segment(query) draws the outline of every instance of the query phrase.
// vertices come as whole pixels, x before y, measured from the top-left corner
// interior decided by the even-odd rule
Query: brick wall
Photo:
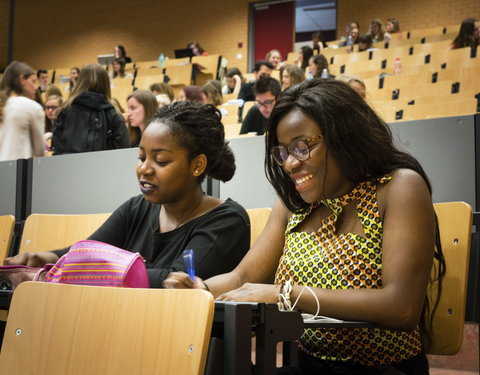
[[[381,18],[384,22],[389,18],[396,18],[399,22],[402,30],[416,29],[455,24],[460,24],[464,18],[480,18],[480,0],[400,0],[396,1],[374,0],[337,0],[337,37],[344,35],[347,23],[352,20],[357,20],[360,24],[360,33],[363,34],[367,32],[371,20],[375,18]]]

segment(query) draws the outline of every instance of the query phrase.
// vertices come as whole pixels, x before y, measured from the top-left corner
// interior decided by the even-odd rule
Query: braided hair
[[[207,167],[205,171],[199,178],[201,183],[206,175],[224,182],[231,180],[234,175],[236,167],[233,153],[229,145],[225,141],[225,136],[224,127],[221,121],[221,115],[220,111],[211,105],[193,101],[187,101],[183,102],[176,102],[160,108],[150,123],[160,122],[170,127],[171,132],[176,139],[179,145],[188,150],[189,154],[190,160],[201,154],[205,155],[207,159]]]

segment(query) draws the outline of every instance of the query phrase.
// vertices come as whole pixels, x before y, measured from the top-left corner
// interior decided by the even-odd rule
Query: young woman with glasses
[[[199,280],[191,281],[186,274],[172,273],[164,285],[179,288],[208,288],[218,300],[278,303],[281,309],[288,309],[292,306],[305,313],[323,315],[343,320],[374,322],[375,328],[306,329],[299,343],[298,363],[278,371],[283,374],[428,374],[428,363],[424,352],[428,343],[431,314],[426,297],[434,257],[439,260],[437,280],[441,278],[445,270],[428,178],[417,160],[394,146],[389,128],[354,90],[343,82],[325,79],[312,79],[280,93],[270,118],[266,134],[266,174],[280,197],[273,209],[265,229],[257,241],[234,271],[208,279],[203,283]],[[275,284],[267,284],[268,280],[275,275]]]

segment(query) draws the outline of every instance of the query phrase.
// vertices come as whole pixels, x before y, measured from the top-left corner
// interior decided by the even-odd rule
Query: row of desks
[[[255,363],[254,374],[275,374],[277,347],[277,342],[292,342],[299,339],[304,329],[308,328],[371,327],[371,323],[342,321],[337,322],[325,321],[304,322],[300,313],[296,311],[279,311],[275,304],[236,302],[224,302],[216,301],[215,308],[212,336],[205,374],[210,375],[225,374],[242,375],[251,373],[251,350],[252,334],[256,336]],[[0,310],[8,310],[14,292],[8,291],[0,291]],[[292,351],[284,352],[284,362],[288,363],[293,358],[288,356]]]

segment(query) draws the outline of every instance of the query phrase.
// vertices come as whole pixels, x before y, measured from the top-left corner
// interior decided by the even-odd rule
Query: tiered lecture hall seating
[[[388,121],[401,121],[477,113],[480,90],[480,53],[475,53],[469,48],[451,50],[450,45],[458,31],[459,25],[449,25],[425,29],[413,30],[396,35],[388,44],[383,42],[375,43],[376,48],[370,52],[356,52],[345,54],[343,49],[327,49],[321,52],[329,59],[331,73],[337,75],[342,74],[355,75],[364,80],[367,87],[367,101]],[[401,59],[401,70],[399,74],[394,74],[393,65],[396,57]]]

